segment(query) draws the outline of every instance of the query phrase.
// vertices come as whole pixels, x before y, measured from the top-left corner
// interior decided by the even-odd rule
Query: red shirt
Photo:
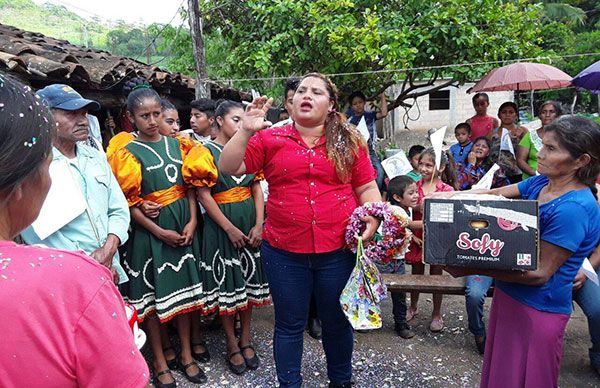
[[[262,170],[269,185],[269,199],[267,203],[267,215],[264,233],[264,239],[274,247],[294,253],[319,253],[330,252],[341,248],[345,245],[344,234],[350,215],[359,204],[353,190],[374,180],[375,174],[366,148],[361,148],[354,161],[350,183],[344,183],[339,179],[333,163],[327,159],[325,136],[321,137],[314,148],[310,149],[304,142],[293,123],[281,127],[271,128],[257,132],[250,140],[244,157],[247,173],[256,173]]]
[[[422,263],[422,247],[418,245],[412,240],[405,256],[405,261],[410,264],[418,263]],[[453,187],[443,182],[442,180],[438,179],[434,192],[442,192],[455,191]],[[423,178],[416,182],[418,193],[418,205],[422,203],[424,198],[423,183],[424,183]],[[413,213],[413,220],[417,221],[423,219],[423,214],[419,211],[415,210]],[[417,229],[413,231],[415,236],[421,239],[423,238],[423,229]]]
[[[0,327],[2,350],[0,354],[0,386],[12,387],[146,387],[150,376],[147,364],[135,345],[132,331],[129,326],[122,298],[112,281],[112,275],[107,269],[82,253],[14,244],[13,242],[0,241],[0,304],[2,308]]]

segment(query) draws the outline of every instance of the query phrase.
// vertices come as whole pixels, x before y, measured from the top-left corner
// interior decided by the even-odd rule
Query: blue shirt
[[[109,234],[117,236],[122,244],[127,240],[130,217],[129,208],[123,193],[114,176],[105,156],[96,150],[84,145],[76,144],[76,158],[69,165],[73,176],[79,184],[82,193],[87,203],[88,209],[60,229],[42,241],[31,226],[21,233],[23,240],[28,244],[41,244],[54,248],[75,251],[81,250],[89,255],[104,244]],[[126,281],[127,277],[119,262],[118,251],[113,258],[113,267],[118,271],[120,283]],[[53,147],[53,163],[68,159],[57,149]]]
[[[540,205],[539,210],[540,239],[547,242],[563,248],[573,253],[558,269],[551,277],[547,283],[541,286],[532,286],[508,282],[497,281],[497,286],[503,291],[518,301],[537,310],[554,313],[571,314],[572,310],[572,283],[585,258],[590,254],[597,244],[600,234],[600,212],[598,204],[590,189],[587,188],[568,192],[546,203]],[[548,183],[548,177],[538,175],[519,183],[518,188],[522,198],[533,200],[537,199],[540,192]]]
[[[453,144],[450,148],[453,157],[456,164],[461,164],[466,165],[465,161],[467,160],[468,155],[471,151],[473,146],[473,142],[469,141],[467,145],[461,147],[460,143]]]
[[[373,149],[373,142],[377,135],[376,130],[375,124],[377,119],[377,112],[373,111],[365,111],[361,116],[356,116],[350,108],[347,113],[348,121],[352,124],[356,126],[358,125],[362,117],[364,117],[370,136],[368,143],[369,149]]]

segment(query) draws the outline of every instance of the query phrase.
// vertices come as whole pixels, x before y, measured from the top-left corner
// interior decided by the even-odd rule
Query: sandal
[[[407,322],[411,321],[414,317],[418,315],[418,310],[414,310],[411,308],[410,307],[407,311],[406,316],[406,322]]]
[[[201,367],[194,361],[184,365],[180,359],[178,359],[179,368],[180,368],[187,380],[193,383],[197,384],[201,384],[206,383],[208,379]],[[193,375],[189,375],[186,370],[193,366],[197,366],[199,370],[198,374]]]
[[[162,349],[164,355],[167,351],[171,350],[175,353],[175,357],[172,359],[167,359],[165,354],[165,358],[168,368],[171,370],[177,370],[178,366],[177,357],[177,355],[173,346],[170,346]]]
[[[249,344],[244,346],[241,346],[241,344],[238,344],[244,358],[246,366],[249,368],[247,369],[256,370],[259,366],[260,362],[255,350],[252,345]],[[254,352],[254,356],[250,358],[246,358],[244,354],[243,355],[243,351],[249,349],[250,349]]]
[[[432,319],[432,320],[430,324],[430,331],[435,332],[441,332],[444,328],[444,322],[442,318],[441,318]]]
[[[243,358],[243,354],[241,350],[237,351],[235,351],[230,353],[228,358],[227,361],[230,371],[237,375],[242,375],[246,370],[246,366],[247,366],[245,362],[241,364],[233,364],[231,360],[232,357],[238,354],[240,354]]]
[[[210,354],[207,348],[206,342],[202,341],[200,341],[191,344],[192,348],[192,355],[194,359],[201,363],[206,363],[210,361]],[[197,346],[203,346],[205,350],[202,352],[195,352],[193,348]]]
[[[235,314],[234,323],[234,332],[235,336],[239,338],[241,335],[242,329],[241,324],[241,320],[238,312]]]
[[[175,380],[172,375],[170,370],[168,369],[157,373],[153,379],[153,385],[158,388],[175,388],[177,385]],[[165,374],[169,374],[173,378],[173,382],[169,383],[162,383],[159,379],[160,376],[167,375]]]

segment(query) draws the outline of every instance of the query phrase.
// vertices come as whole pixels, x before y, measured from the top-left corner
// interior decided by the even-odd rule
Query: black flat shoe
[[[242,353],[243,358],[244,356],[245,363],[248,368],[248,369],[255,370],[259,367],[260,362],[255,350],[250,344],[245,346],[241,346],[239,343],[239,347]],[[247,349],[251,349],[254,353],[254,356],[250,358],[246,358],[242,352]]]
[[[201,367],[194,361],[184,365],[181,360],[178,360],[180,370],[182,371],[187,380],[193,383],[197,384],[201,384],[206,383],[208,379]],[[188,375],[187,370],[193,366],[198,366],[199,372],[194,375]]]
[[[231,358],[236,355],[239,354],[243,356],[241,349],[240,351],[236,351],[229,354],[229,358],[227,359],[227,363],[230,370],[232,372],[237,375],[241,375],[246,371],[247,367],[246,363],[245,362],[241,364],[234,364],[231,362]]]
[[[172,377],[171,372],[171,371],[167,369],[156,374],[153,380],[153,385],[157,388],[175,388],[177,385],[174,379],[173,377],[174,382],[169,383],[162,383],[159,379],[159,377],[168,374]]]
[[[166,359],[166,355],[165,358],[168,368],[171,370],[177,370],[178,368],[177,355],[172,359]],[[163,354],[167,351],[171,350],[175,353],[174,347],[170,346],[169,347],[163,348]]]
[[[195,360],[201,363],[206,363],[210,361],[210,354],[204,341],[201,341],[196,343],[192,343],[192,355]],[[202,352],[196,352],[193,350],[195,346],[201,346],[205,348],[206,349]]]
[[[313,338],[318,340],[322,339],[322,332],[321,323],[319,319],[317,318],[310,318],[307,324],[309,335]]]
[[[485,336],[480,336],[482,337],[475,336],[475,342],[477,350],[478,350],[479,354],[483,355],[485,350],[485,346],[486,338]]]

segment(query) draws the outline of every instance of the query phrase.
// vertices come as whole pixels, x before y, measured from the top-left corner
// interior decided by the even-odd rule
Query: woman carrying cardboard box
[[[543,145],[538,154],[538,170],[540,174],[518,184],[490,190],[484,193],[539,201],[540,228],[540,259],[538,269],[534,271],[504,271],[446,267],[447,271],[454,276],[477,274],[491,276],[497,280],[490,316],[482,374],[481,387],[511,387],[516,386],[557,387],[565,328],[572,310],[572,293],[573,281],[583,261],[596,246],[600,232],[600,212],[595,197],[596,191],[595,182],[600,170],[600,125],[581,117],[565,116],[545,127]]]

